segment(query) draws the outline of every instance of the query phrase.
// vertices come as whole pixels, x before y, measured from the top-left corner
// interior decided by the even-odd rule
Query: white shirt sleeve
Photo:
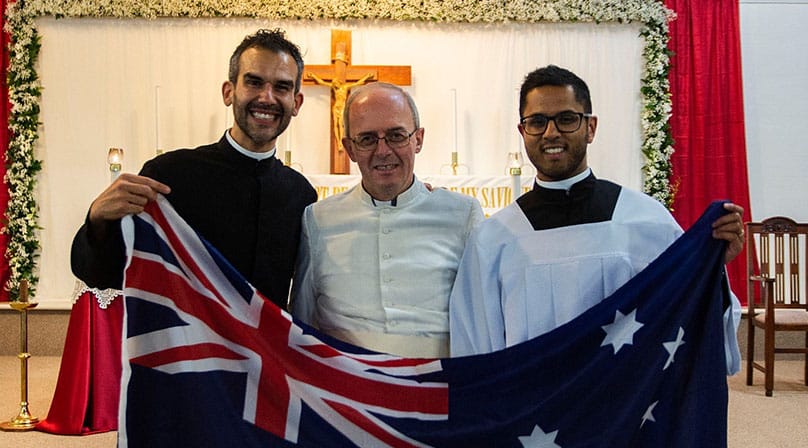
[[[311,235],[315,226],[311,205],[304,210],[302,218],[301,235],[294,278],[291,291],[289,308],[292,315],[310,325],[316,325],[316,293],[313,262],[314,257],[312,253],[313,247],[312,241],[316,239],[316,235]]]

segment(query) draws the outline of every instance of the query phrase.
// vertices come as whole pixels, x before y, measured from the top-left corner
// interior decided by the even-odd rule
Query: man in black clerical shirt
[[[246,36],[230,58],[228,79],[222,86],[223,103],[233,107],[234,124],[218,142],[196,148],[170,151],[147,162],[138,175],[123,173],[92,202],[85,222],[74,238],[71,255],[71,263],[74,274],[92,288],[122,288],[125,257],[120,222],[123,216],[139,213],[148,202],[163,194],[182,217],[217,249],[260,291],[280,307],[285,309],[300,236],[300,219],[304,208],[316,200],[316,192],[301,174],[283,165],[275,156],[277,138],[287,127],[302,105],[301,80],[304,64],[298,47],[286,39],[283,30],[259,30],[256,34]]]

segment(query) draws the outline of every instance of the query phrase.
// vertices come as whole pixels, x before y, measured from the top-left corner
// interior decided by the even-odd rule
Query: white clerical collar
[[[360,184],[363,194],[367,201],[375,207],[393,207],[404,206],[414,201],[416,197],[427,190],[424,184],[418,180],[416,176],[413,175],[413,182],[406,190],[395,197],[391,200],[387,201],[380,200],[373,197],[364,189],[364,185]]]
[[[264,160],[274,156],[276,152],[276,147],[269,151],[264,153],[255,152],[248,150],[239,144],[234,140],[230,134],[230,129],[225,134],[227,140],[237,151],[246,156],[258,160]]]
[[[591,168],[588,168],[583,172],[570,178],[558,181],[546,181],[540,180],[537,176],[536,182],[539,186],[547,189],[564,190],[569,191],[572,186],[577,183],[581,181],[587,177],[591,174]]]

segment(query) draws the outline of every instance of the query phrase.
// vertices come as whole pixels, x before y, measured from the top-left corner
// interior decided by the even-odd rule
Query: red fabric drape
[[[675,151],[672,157],[673,175],[672,182],[679,182],[674,203],[674,215],[681,225],[687,229],[696,220],[711,201],[718,199],[729,199],[745,208],[744,220],[749,220],[751,216],[748,181],[744,123],[740,38],[739,7],[737,0],[666,0],[665,5],[677,13],[677,19],[670,24],[671,37],[669,47],[673,52],[670,77],[673,111],[671,125]],[[746,299],[744,254],[736,258],[728,267],[733,289],[745,306]]]
[[[121,360],[121,340],[123,320],[123,297],[117,296],[105,310],[99,307],[96,296],[90,292],[84,292],[72,308],[56,387],[47,418],[37,425],[37,430],[57,434],[71,435],[90,434],[116,430],[122,365]]]
[[[9,54],[8,50],[9,36],[3,30],[0,34],[0,41],[2,48],[2,55],[0,59],[0,124],[0,148],[2,148],[2,159],[3,163],[0,163],[0,178],[4,178],[6,171],[5,158],[8,148],[9,139],[8,122],[8,118],[11,107],[9,102],[8,93],[7,78],[8,58]],[[7,234],[0,234],[0,270],[0,301],[8,301],[8,293],[3,287],[6,283],[9,274],[8,263],[4,255],[6,251],[7,243]],[[5,183],[0,183],[0,216],[5,217],[9,196]],[[3,12],[2,19],[0,19],[0,31],[4,28],[6,21],[6,16],[5,12],[8,0],[0,0],[0,8]]]

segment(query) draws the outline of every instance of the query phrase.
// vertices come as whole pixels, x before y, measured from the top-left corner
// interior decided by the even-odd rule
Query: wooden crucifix
[[[344,106],[351,88],[369,82],[380,81],[400,85],[411,85],[411,66],[351,65],[351,31],[331,29],[331,65],[307,65],[304,70],[303,85],[317,85],[326,86],[331,89],[331,99],[330,166],[331,174],[350,174],[350,159],[342,146],[343,122],[342,124]]]

